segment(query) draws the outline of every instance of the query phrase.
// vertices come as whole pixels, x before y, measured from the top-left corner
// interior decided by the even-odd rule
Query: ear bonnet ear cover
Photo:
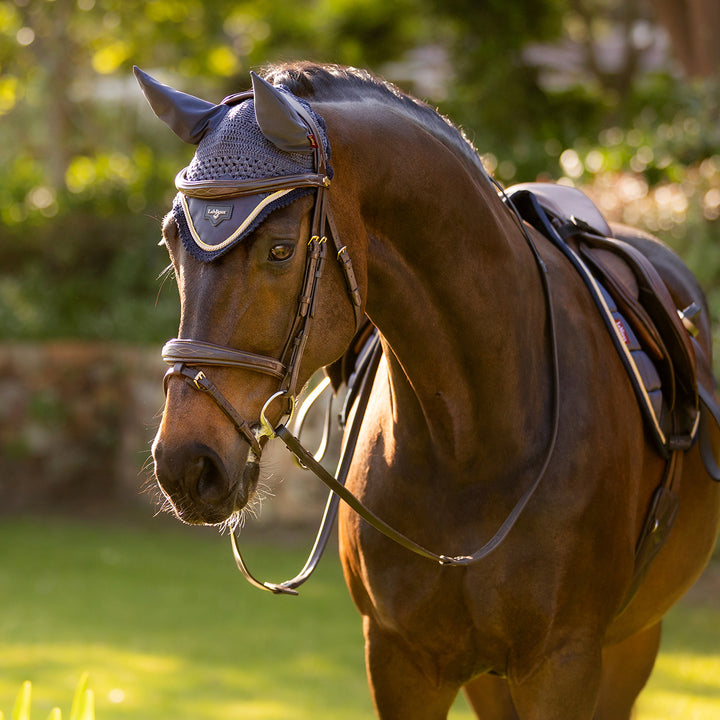
[[[217,105],[174,89],[160,82],[134,65],[133,73],[154,113],[179,137],[186,142],[196,146],[208,131],[220,122],[229,109],[229,105],[223,104]]]
[[[314,171],[314,154],[309,144],[305,152],[285,152],[267,139],[257,123],[253,98],[231,107],[222,120],[203,137],[192,160],[185,172],[186,181],[225,180],[252,180],[310,173]],[[173,212],[183,243],[190,254],[202,261],[211,261],[221,256],[254,231],[269,214],[315,191],[311,188],[282,189],[277,191],[219,199],[208,199],[186,196],[180,191],[173,202]],[[276,91],[287,93],[310,113],[317,125],[326,155],[329,160],[330,150],[324,121],[301,99],[291,95],[287,89],[280,87]],[[328,176],[332,178],[332,170],[328,165]]]

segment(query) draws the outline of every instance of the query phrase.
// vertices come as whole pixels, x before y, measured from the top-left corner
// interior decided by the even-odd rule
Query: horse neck
[[[484,467],[508,468],[508,457],[527,460],[519,449],[528,447],[528,431],[547,406],[546,388],[548,373],[544,335],[545,309],[537,265],[515,221],[498,198],[488,179],[442,144],[425,141],[394,154],[389,147],[377,154],[372,177],[382,179],[382,185],[370,180],[365,195],[365,228],[369,239],[367,313],[385,337],[394,417],[400,418],[395,431],[420,433],[443,463],[476,464],[480,458]]]

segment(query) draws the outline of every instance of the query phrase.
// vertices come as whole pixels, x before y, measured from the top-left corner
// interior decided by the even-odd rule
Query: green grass
[[[720,716],[720,596],[709,604],[682,601],[670,611],[666,617],[661,648],[652,677],[638,703],[638,720],[717,720]]]
[[[6,523],[0,529],[0,707],[10,707],[18,688],[25,679],[33,681],[34,703],[40,716],[71,693],[79,673],[87,670],[95,693],[97,720],[121,718],[216,720],[228,718],[367,718],[371,705],[365,685],[360,624],[346,594],[337,562],[330,557],[299,598],[275,597],[250,588],[236,571],[226,536],[188,529],[108,529],[71,524]],[[248,548],[248,560],[259,574],[283,580],[296,572],[304,549]]]
[[[107,527],[64,521],[51,522],[4,520],[0,526],[0,709],[8,713],[24,680],[33,681],[33,718],[45,718],[54,706],[69,707],[78,678],[86,670],[95,696],[96,720],[288,720],[351,720],[374,717],[364,674],[360,620],[347,594],[335,553],[329,550],[314,578],[293,598],[270,596],[248,586],[234,567],[228,540],[209,530],[168,527],[166,522],[136,528]],[[642,701],[638,720],[710,720],[720,717],[720,601],[714,606],[683,604],[669,615],[663,648],[654,677]],[[307,547],[247,546],[247,559],[256,575],[269,580],[284,580],[300,569]],[[466,705],[460,698],[451,715],[452,720],[472,720]]]

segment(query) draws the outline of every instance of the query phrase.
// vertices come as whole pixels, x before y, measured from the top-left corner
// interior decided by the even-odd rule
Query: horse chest
[[[375,626],[409,648],[421,649],[424,663],[435,672],[459,678],[489,671],[503,673],[509,648],[513,643],[508,618],[520,619],[511,593],[498,591],[508,587],[507,574],[514,574],[516,583],[522,576],[515,559],[508,561],[504,551],[470,568],[442,566],[396,546],[350,512],[341,511],[341,552],[351,595],[362,614]],[[455,552],[468,548],[481,537],[492,534],[494,517],[486,524],[478,521],[482,513],[477,511],[474,526],[465,518],[459,520],[460,508],[439,500],[429,512],[421,511],[410,498],[403,503],[394,498],[387,506],[379,495],[374,506],[366,486],[363,499],[383,514],[383,509],[403,505],[408,512],[402,518],[389,516],[392,521],[416,538],[432,546]],[[532,619],[519,625],[531,624],[542,610],[532,611]],[[413,519],[412,529],[408,525],[408,517]]]

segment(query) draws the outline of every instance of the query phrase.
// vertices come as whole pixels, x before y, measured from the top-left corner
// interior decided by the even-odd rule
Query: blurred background
[[[504,183],[550,178],[583,187],[610,217],[655,232],[674,245],[698,275],[717,314],[720,310],[720,42],[720,6],[716,0],[393,0],[213,0],[1,0],[0,15],[0,512],[130,505],[148,500],[137,492],[159,408],[160,344],[177,331],[178,305],[175,284],[159,280],[168,258],[158,245],[161,219],[171,203],[174,175],[193,154],[151,114],[130,72],[134,63],[177,87],[214,102],[249,85],[248,71],[271,61],[301,58],[367,67],[427,101],[462,126],[498,179]]]
[[[365,683],[359,621],[344,589],[337,560],[328,558],[299,601],[269,600],[245,584],[234,569],[226,537],[153,518],[157,506],[146,460],[162,406],[160,346],[178,330],[178,299],[174,281],[162,278],[168,255],[159,244],[161,219],[171,205],[174,175],[193,155],[150,111],[131,74],[133,63],[180,89],[214,102],[249,86],[249,71],[278,60],[307,59],[367,67],[431,104],[460,124],[502,184],[551,179],[583,188],[611,219],[647,229],[672,244],[695,271],[710,300],[720,341],[720,6],[717,0],[103,0],[0,0],[0,607],[0,708],[9,709],[22,680],[30,679],[51,696],[39,699],[39,711],[70,697],[81,672],[89,669],[101,718],[191,718],[197,720],[369,717],[372,713]],[[638,717],[642,720],[719,717],[720,563],[671,615],[656,673]],[[288,476],[287,452],[271,462],[271,492],[254,527],[261,529],[251,567],[263,577],[277,582],[298,571],[325,496],[314,481]],[[470,711],[460,704],[451,717],[470,720]]]

